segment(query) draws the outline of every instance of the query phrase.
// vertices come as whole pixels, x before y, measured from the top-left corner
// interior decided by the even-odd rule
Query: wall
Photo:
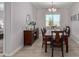
[[[11,46],[12,48],[11,39],[11,3],[5,3],[5,19],[4,23],[5,27],[5,50],[4,48],[5,52],[3,52],[7,54],[6,55],[10,53],[11,53]]]
[[[70,10],[71,10],[71,16],[74,15],[75,15],[79,14],[79,2],[75,2]],[[79,29],[78,31],[79,27],[79,26],[76,25],[79,25],[79,21],[73,21],[72,20],[71,25],[72,29],[71,27],[72,31],[73,31],[77,33],[79,33]]]
[[[1,9],[0,12],[0,20],[4,18],[4,9],[3,12]]]
[[[71,8],[70,7],[71,11],[71,15],[74,15],[79,13],[79,2],[75,2]]]
[[[12,48],[13,50],[16,49],[17,47],[23,47],[23,45],[24,43],[23,43],[23,32],[25,28],[25,24],[26,24],[26,15],[29,14],[32,17],[32,7],[31,7],[30,3],[25,3],[23,2],[23,3],[22,2],[21,3],[12,3],[12,21],[11,21],[12,26],[11,26],[12,28],[11,29],[12,29],[12,39],[13,41],[12,42],[13,43],[13,48]],[[16,44],[14,44],[15,42]],[[14,39],[16,39],[14,40]],[[15,40],[17,40],[15,41]]]
[[[34,18],[33,12],[32,9],[33,6],[29,3],[25,2],[21,2],[17,3],[19,2],[13,2],[15,3],[12,2],[10,3],[5,3],[6,7],[5,5],[6,8],[4,9],[6,9],[5,14],[6,18],[5,16],[6,22],[6,55],[9,56],[13,55],[16,51],[23,47],[23,43],[24,45],[23,40],[24,40],[23,37],[23,31],[27,28],[25,27],[26,23],[26,17],[28,14],[32,17],[30,18]]]
[[[71,37],[75,42],[79,44],[79,35],[78,37],[79,33],[79,28],[78,24],[79,26],[79,21],[71,21],[70,25],[71,23]],[[71,17],[73,15],[75,15],[79,14],[79,2],[75,2],[70,9],[71,13]]]
[[[32,17],[35,22],[37,19],[37,8],[31,4],[32,6]]]

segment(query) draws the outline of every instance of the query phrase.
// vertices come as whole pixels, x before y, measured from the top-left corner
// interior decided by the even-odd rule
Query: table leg
[[[45,52],[47,52],[47,40],[45,40]]]
[[[66,46],[66,51],[68,54],[68,37],[67,39],[66,43],[67,41]]]
[[[68,37],[65,37],[65,41],[66,47],[66,51],[68,54]]]

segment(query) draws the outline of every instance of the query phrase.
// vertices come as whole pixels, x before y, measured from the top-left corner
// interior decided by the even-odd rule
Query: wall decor
[[[78,22],[79,20],[79,13],[78,15]]]
[[[78,19],[77,15],[73,15],[72,17],[71,15],[71,21],[77,21]]]
[[[30,20],[30,16],[29,13],[26,17],[26,21]]]
[[[27,14],[26,17],[26,29],[28,30],[30,26],[29,25],[31,18],[29,14]]]

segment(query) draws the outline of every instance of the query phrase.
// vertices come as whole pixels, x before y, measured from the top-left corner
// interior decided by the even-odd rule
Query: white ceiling
[[[56,8],[67,8],[71,7],[74,2],[53,2],[53,6]],[[48,8],[52,7],[52,2],[32,2],[33,5],[37,8]]]

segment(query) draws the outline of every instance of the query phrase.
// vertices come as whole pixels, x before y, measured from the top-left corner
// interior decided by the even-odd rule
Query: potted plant
[[[31,25],[35,28],[33,29],[35,29],[36,22],[32,21],[28,24]]]

